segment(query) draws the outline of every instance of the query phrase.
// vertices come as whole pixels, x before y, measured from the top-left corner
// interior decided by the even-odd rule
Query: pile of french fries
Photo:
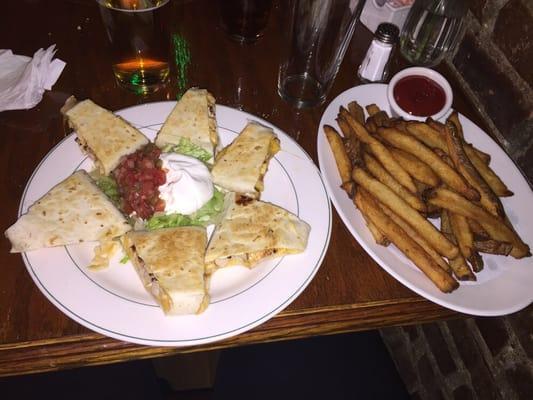
[[[476,280],[476,273],[483,269],[483,260],[479,253],[497,254],[519,258],[531,256],[529,246],[521,239],[506,216],[500,198],[514,195],[490,167],[490,155],[479,150],[465,141],[457,113],[453,112],[444,124],[427,118],[426,122],[408,121],[391,118],[374,104],[366,106],[367,118],[363,109],[357,102],[351,102],[345,108],[341,106],[336,120],[341,132],[337,132],[332,126],[325,125],[324,130],[335,159],[342,182],[342,187],[360,211],[376,243],[387,247],[391,242],[407,257],[442,291],[448,293],[459,287],[459,281]],[[440,231],[427,219],[440,217]]]

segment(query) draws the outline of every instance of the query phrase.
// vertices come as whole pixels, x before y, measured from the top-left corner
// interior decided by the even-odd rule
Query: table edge
[[[236,346],[305,338],[313,336],[352,332],[402,325],[410,325],[457,317],[462,315],[418,297],[411,297],[406,299],[379,301],[367,303],[284,311],[255,329],[225,340],[198,346],[182,347],[158,347],[144,346],[117,340],[92,332],[58,338],[5,344],[0,346],[0,376],[22,375],[85,366],[115,363],[138,359],[144,359],[183,353],[217,350]]]

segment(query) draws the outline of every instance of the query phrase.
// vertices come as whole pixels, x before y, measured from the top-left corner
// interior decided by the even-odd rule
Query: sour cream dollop
[[[193,157],[188,156],[175,153],[163,153],[159,156],[162,161],[162,168],[166,173],[166,184],[159,186],[160,198],[165,201],[165,214],[178,213],[186,215],[193,213],[199,209],[213,197],[214,189],[210,172],[204,163]]]

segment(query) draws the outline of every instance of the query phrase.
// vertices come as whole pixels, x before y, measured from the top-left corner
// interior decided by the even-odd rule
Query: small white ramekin
[[[445,103],[441,110],[430,116],[433,120],[438,120],[449,113],[453,100],[453,93],[449,82],[439,73],[431,69],[422,67],[413,67],[402,70],[393,76],[387,88],[387,97],[390,105],[392,116],[397,117],[401,117],[406,120],[410,120],[425,121],[429,116],[419,116],[413,115],[403,110],[397,103],[394,98],[394,87],[399,80],[407,76],[417,75],[418,76],[424,76],[434,81],[441,86],[445,93]]]

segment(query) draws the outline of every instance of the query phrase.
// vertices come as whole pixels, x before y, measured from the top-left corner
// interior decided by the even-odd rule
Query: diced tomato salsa
[[[114,178],[116,179],[122,200],[121,205],[122,211],[128,215],[134,212],[141,218],[146,219],[150,218],[155,212],[164,211],[165,205],[164,200],[160,199],[158,187],[166,182],[166,175],[161,166],[162,162],[159,158],[161,151],[158,147],[150,143],[136,152],[125,157],[113,172]]]

